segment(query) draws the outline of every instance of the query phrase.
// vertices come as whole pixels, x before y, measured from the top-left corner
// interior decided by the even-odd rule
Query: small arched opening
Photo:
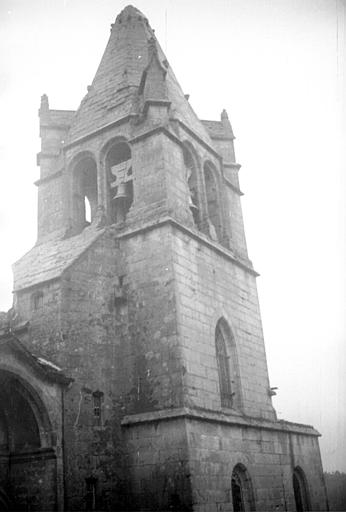
[[[233,509],[234,512],[244,512],[255,511],[255,503],[253,489],[250,476],[246,468],[243,464],[237,464],[234,468],[232,473],[231,482],[231,490]]]
[[[216,171],[212,164],[207,161],[204,165],[204,176],[205,182],[207,203],[208,217],[208,230],[211,238],[216,241],[222,241],[222,227],[220,209],[219,194],[216,175]]]
[[[110,212],[111,221],[115,223],[124,221],[133,202],[133,180],[131,154],[130,146],[124,141],[119,141],[112,144],[106,155],[106,167],[107,171]]]
[[[307,482],[305,474],[301,468],[298,466],[294,469],[293,476],[293,486],[295,502],[297,512],[304,512],[310,510],[310,503],[308,491]]]
[[[221,405],[222,407],[233,408],[241,408],[241,390],[238,359],[235,340],[232,332],[228,324],[224,318],[221,318],[216,325],[215,334],[215,342],[216,356],[219,379],[219,385]]]
[[[90,156],[85,156],[77,162],[73,169],[73,219],[74,229],[78,232],[82,230],[92,222],[96,214],[98,198],[97,179],[97,168],[95,160]]]
[[[34,311],[39,311],[43,306],[43,299],[44,295],[42,291],[37,291],[31,294],[30,300],[31,310]]]
[[[200,230],[201,228],[201,209],[199,189],[198,183],[197,170],[196,160],[191,150],[185,145],[183,151],[184,161],[186,172],[186,177],[189,190],[189,205],[195,226]]]

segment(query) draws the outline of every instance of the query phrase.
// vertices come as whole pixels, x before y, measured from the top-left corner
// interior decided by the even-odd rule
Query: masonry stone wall
[[[269,394],[269,385],[260,314],[258,306],[256,285],[254,276],[206,244],[198,241],[176,229],[172,236],[175,279],[179,328],[187,372],[185,378],[187,398],[191,404],[208,409],[220,409],[220,398],[215,346],[215,330],[217,322],[221,317],[225,318],[234,334],[238,356],[242,394],[242,412],[249,415],[271,419],[275,417]]]
[[[63,199],[62,195],[63,189],[63,181],[61,173],[60,175],[56,175],[41,182],[38,194],[38,240],[42,242],[52,238],[58,234],[61,233],[64,228],[64,218]]]
[[[33,354],[40,356],[44,353],[46,358],[50,358],[54,362],[58,363],[58,357],[60,345],[63,341],[63,333],[61,332],[60,323],[61,317],[60,313],[61,307],[61,283],[57,280],[41,283],[36,286],[16,292],[14,298],[14,302],[16,310],[22,319],[26,321],[30,321],[30,336],[26,336],[26,344]],[[34,308],[33,299],[36,293],[43,293],[42,300],[38,302],[38,308]]]
[[[166,511],[171,510],[182,512],[191,510],[192,502],[189,463],[188,449],[184,419],[170,419],[145,422],[142,416],[137,423],[135,417],[123,427],[128,452],[127,467],[131,478],[128,489],[129,502],[128,504],[129,510],[155,510]]]
[[[127,305],[122,300],[122,286],[126,288],[126,282],[119,284],[119,277],[123,275],[122,264],[116,244],[111,236],[101,236],[64,274],[62,281],[61,322],[62,341],[57,349],[56,359],[75,380],[65,397],[65,444],[68,455],[66,463],[66,490],[68,507],[72,510],[85,509],[88,490],[86,480],[90,478],[97,478],[99,506],[106,507],[109,500],[114,501],[116,496],[122,492],[122,466],[116,458],[118,453],[121,461],[122,446],[121,435],[119,428],[119,415],[124,414],[121,409],[124,405],[119,398],[121,394],[130,390],[130,383],[125,385],[123,380],[126,369],[123,357],[123,348],[127,333]],[[95,417],[94,404],[95,393],[102,393],[100,418]]]
[[[168,407],[176,407],[182,405],[182,378],[181,355],[177,328],[176,307],[171,239],[168,226],[162,226],[127,239],[122,242],[127,268],[127,274],[129,282],[129,341],[132,347],[133,367],[139,379],[138,385],[142,395],[137,405],[137,413],[139,407],[144,411]]]
[[[20,512],[29,510],[34,512],[56,510],[57,506],[57,486],[56,461],[54,453],[43,454],[24,456],[17,456],[11,459],[11,466],[9,488],[9,493],[13,498],[14,503],[12,505],[16,511]]]
[[[318,440],[318,437],[314,436],[304,436],[292,433],[290,436],[291,454],[291,462],[292,466],[301,468],[306,476],[307,478],[307,486],[311,504],[311,510],[328,510],[327,498],[320,451]]]
[[[234,191],[227,185],[225,191],[227,199],[228,205],[228,215],[230,226],[230,232],[231,240],[230,244],[231,248],[235,250],[236,253],[245,259],[247,258],[247,247],[244,229],[243,227],[244,225],[239,193]]]
[[[319,456],[317,438],[303,433],[294,434],[276,429],[244,427],[220,422],[206,421],[202,419],[198,421],[188,421],[187,426],[194,507],[194,512],[206,512],[233,511],[232,503],[231,482],[232,471],[237,464],[241,464],[247,469],[251,482],[254,495],[255,510],[266,512],[272,510],[295,510],[293,487],[293,470],[299,462],[299,454],[304,464],[301,466],[305,473],[311,502],[311,510],[319,511],[327,510],[321,465],[315,458]]]

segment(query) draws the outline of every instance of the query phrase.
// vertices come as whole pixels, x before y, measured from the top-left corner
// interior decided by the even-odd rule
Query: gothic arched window
[[[112,222],[119,222],[124,221],[129,210],[133,202],[133,178],[132,173],[131,150],[129,145],[123,141],[118,141],[111,146],[106,157],[106,164],[109,189],[110,215]]]
[[[255,503],[252,485],[251,480],[249,474],[247,470],[243,464],[237,464],[234,468],[232,473],[231,482],[231,489],[233,509],[234,512],[244,512],[255,511]]]
[[[195,226],[200,230],[201,228],[201,213],[199,193],[197,177],[196,166],[195,159],[190,150],[185,146],[183,152],[184,150],[184,161],[186,172],[186,177],[189,189],[189,204]]]
[[[213,240],[222,241],[222,227],[220,210],[220,206],[217,182],[216,175],[216,171],[210,163],[206,162],[204,165],[204,173],[206,192],[207,201],[208,219],[208,229],[210,236]]]
[[[297,512],[302,512],[309,511],[310,509],[309,497],[306,479],[305,475],[303,471],[300,467],[295,467],[293,474],[293,486],[296,509]]]
[[[232,333],[227,323],[224,319],[220,319],[216,326],[215,335],[216,356],[219,378],[219,385],[221,404],[222,407],[237,408],[241,406],[241,393],[238,362],[235,340]]]
[[[96,164],[93,158],[89,156],[85,156],[84,158],[80,159],[73,169],[73,223],[75,231],[80,231],[92,222],[96,214],[98,198],[97,181],[97,169]]]

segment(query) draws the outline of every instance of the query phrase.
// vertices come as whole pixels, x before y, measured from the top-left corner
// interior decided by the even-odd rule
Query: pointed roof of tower
[[[153,44],[156,45],[157,54],[161,67],[166,70],[165,80],[166,84],[166,98],[171,102],[175,115],[208,144],[213,145],[205,128],[199,120],[188,102],[151,28],[147,19],[138,9],[129,5],[118,15],[114,24],[112,24],[110,37],[97,71],[87,94],[82,101],[75,115],[70,128],[69,140],[73,141],[91,133],[130,114],[137,113],[138,93],[143,75],[150,63],[153,52]]]

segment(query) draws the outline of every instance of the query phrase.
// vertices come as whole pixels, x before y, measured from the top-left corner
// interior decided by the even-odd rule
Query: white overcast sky
[[[261,276],[258,283],[271,385],[279,388],[274,404],[280,418],[313,424],[323,435],[320,441],[325,470],[346,470],[346,342],[344,317],[345,301],[345,123],[345,0],[138,0],[133,4],[148,17],[175,73],[198,116],[204,119],[218,119],[223,108],[227,109],[236,137],[237,160],[242,166],[240,173],[246,231],[250,257]],[[108,39],[110,25],[128,2],[120,0],[0,0],[0,220],[1,240],[0,263],[0,311],[11,307],[12,264],[36,242],[36,188],[32,185],[40,173],[34,162],[40,145],[37,114],[41,94],[48,94],[51,108],[76,110],[93,77]]]

